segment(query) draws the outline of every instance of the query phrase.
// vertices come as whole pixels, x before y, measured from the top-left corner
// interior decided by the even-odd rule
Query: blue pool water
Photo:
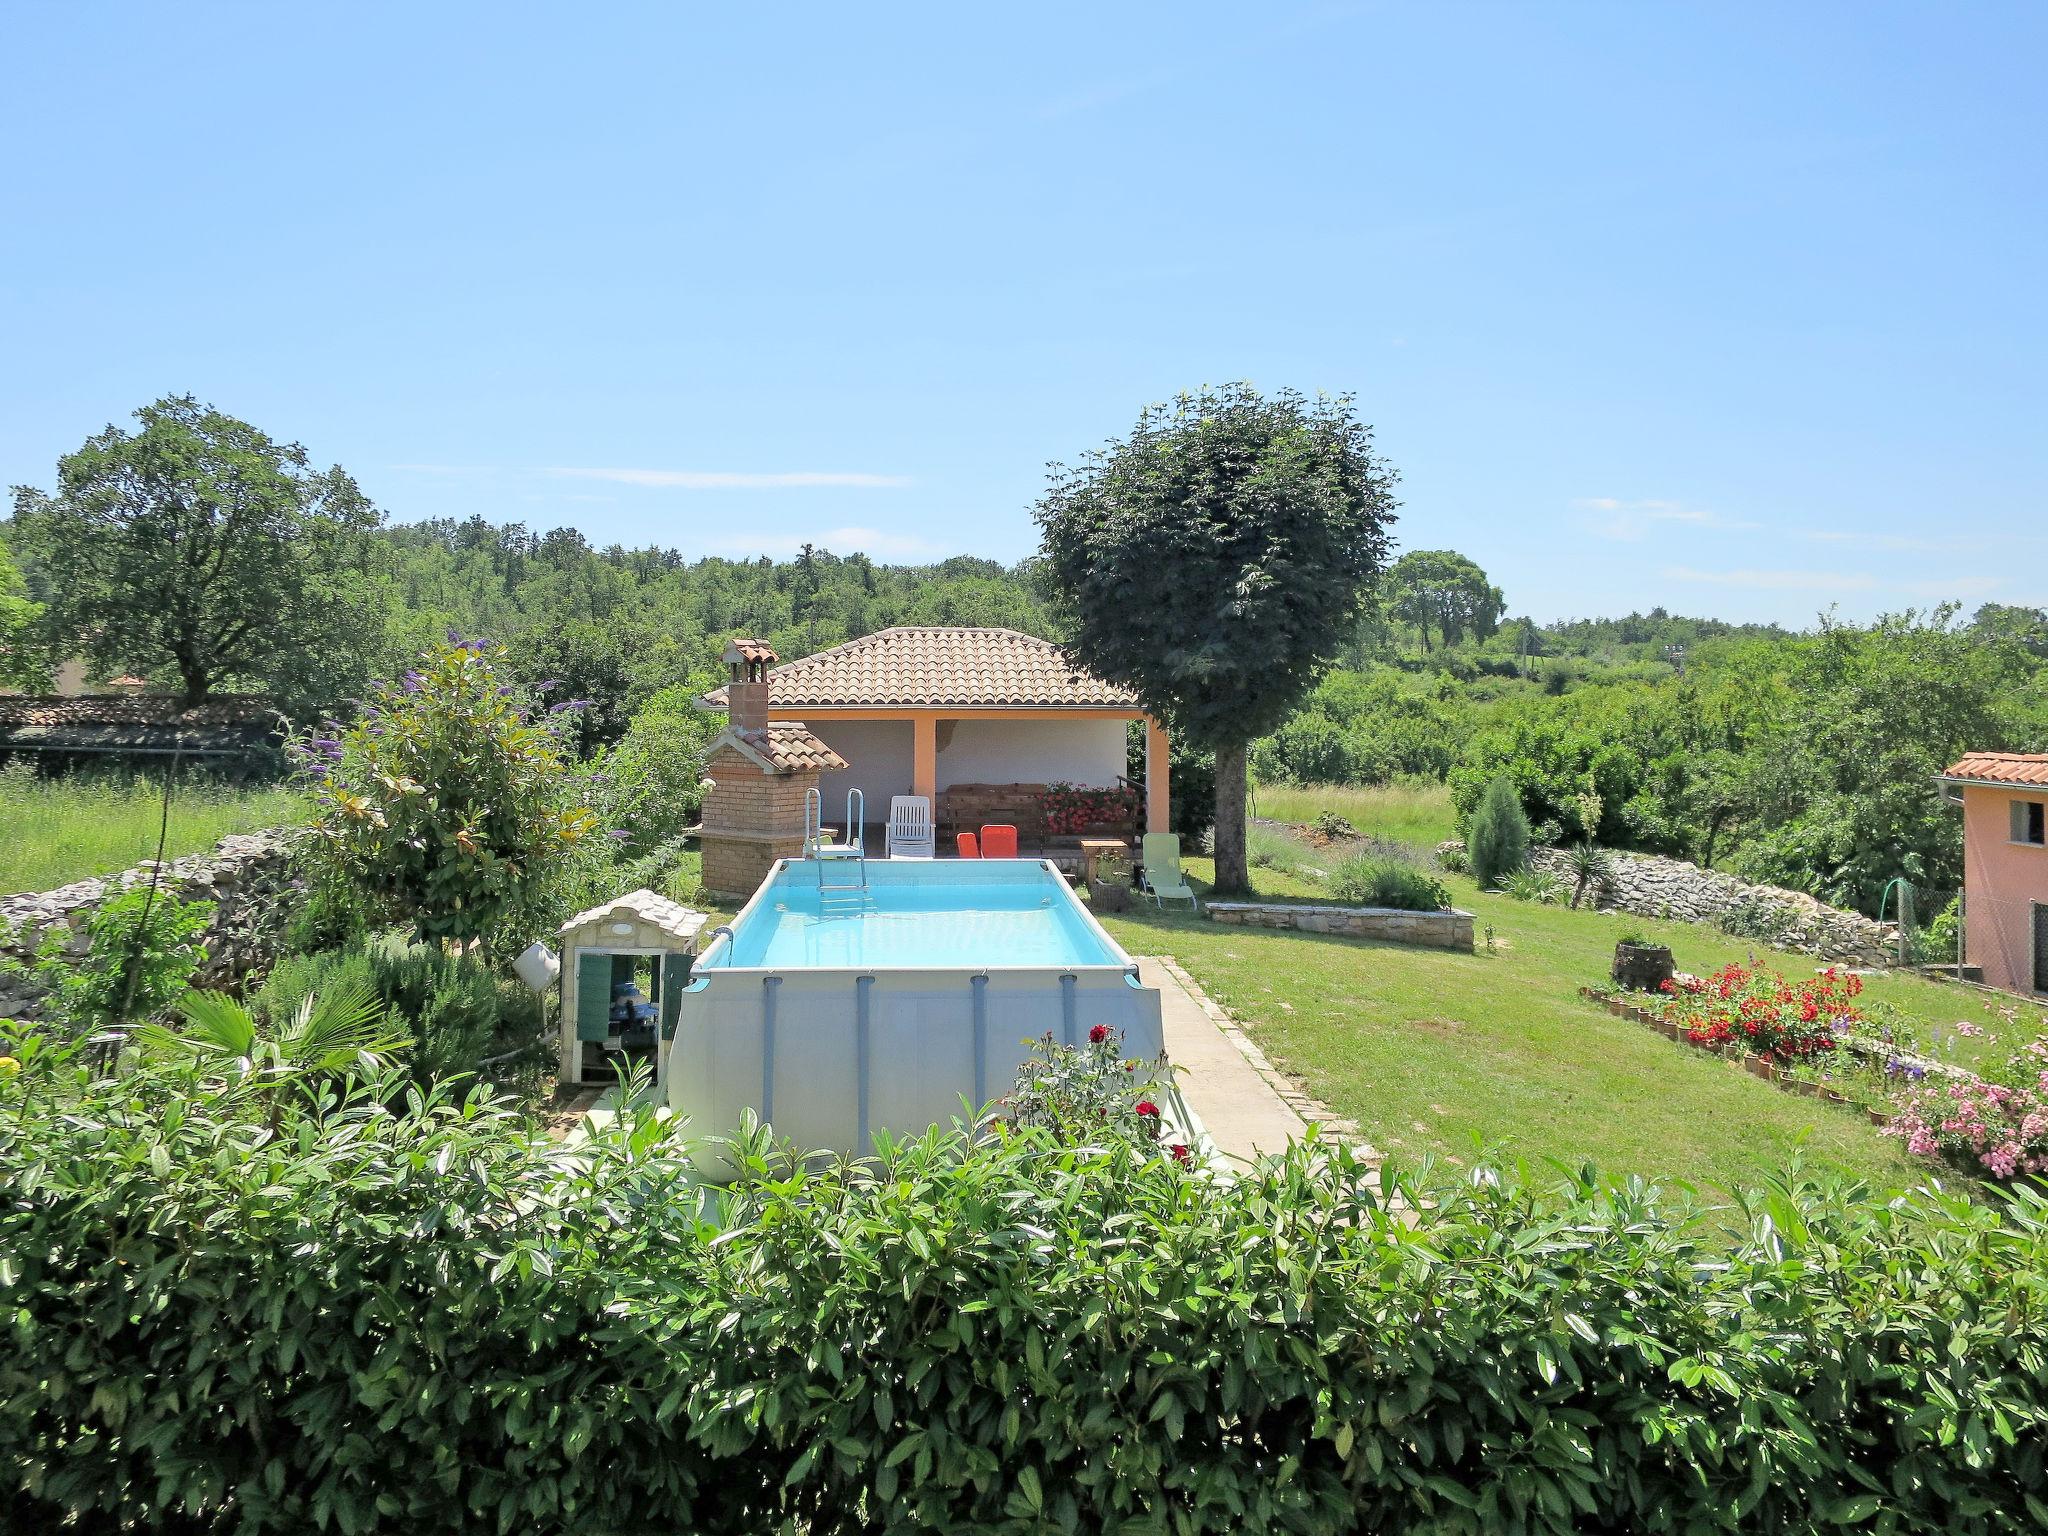
[[[736,925],[732,944],[706,959],[705,965],[762,968],[1051,967],[1126,963],[1092,925],[1059,876],[1038,863],[1021,861],[868,862],[866,892],[820,894],[815,863],[795,863],[777,873]],[[829,880],[858,880],[851,864],[827,865]]]

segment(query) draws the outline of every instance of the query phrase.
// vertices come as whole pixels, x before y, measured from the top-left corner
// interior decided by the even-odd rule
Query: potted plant
[[[1088,880],[1089,898],[1095,909],[1101,912],[1122,912],[1130,910],[1132,903],[1132,866],[1126,854],[1106,853],[1096,861],[1094,874]]]
[[[1653,943],[1637,931],[1630,930],[1623,933],[1616,945],[1610,974],[1615,984],[1626,989],[1656,992],[1676,974],[1672,951],[1666,946]]]

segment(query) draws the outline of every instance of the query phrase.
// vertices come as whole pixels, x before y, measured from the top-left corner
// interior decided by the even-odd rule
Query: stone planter
[[[1746,1055],[1743,1061],[1745,1068],[1753,1075],[1767,1082],[1775,1081],[1777,1073],[1775,1063],[1758,1055]]]
[[[1672,952],[1666,946],[1631,943],[1624,940],[1616,946],[1611,969],[1612,980],[1619,986],[1636,991],[1657,991],[1676,974]]]

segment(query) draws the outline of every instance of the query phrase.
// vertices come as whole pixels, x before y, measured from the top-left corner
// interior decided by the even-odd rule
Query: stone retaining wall
[[[1897,959],[1896,927],[1827,905],[1804,893],[1748,882],[1680,860],[1649,855],[1609,851],[1613,883],[1596,897],[1598,906],[1651,917],[1710,923],[1745,906],[1768,912],[1783,931],[1769,941],[1779,947],[1806,952],[1826,960],[1870,967],[1892,965]],[[1560,878],[1569,888],[1574,882],[1565,851],[1554,848],[1532,849],[1530,866]]]
[[[267,970],[277,957],[281,938],[302,888],[293,875],[287,835],[276,831],[227,836],[211,851],[167,862],[163,886],[185,899],[214,902],[216,909],[203,938],[208,958],[195,980],[200,987],[238,990]],[[87,948],[86,922],[110,895],[147,881],[152,865],[148,862],[115,875],[77,882],[52,891],[0,897],[0,958],[33,968],[37,950],[47,934],[58,933],[66,956],[82,956]],[[34,1019],[46,990],[32,974],[0,966],[0,1018]]]
[[[1424,912],[1388,908],[1231,902],[1208,902],[1205,909],[1210,920],[1226,924],[1332,934],[1426,947],[1472,951],[1474,947],[1474,915],[1458,909]]]

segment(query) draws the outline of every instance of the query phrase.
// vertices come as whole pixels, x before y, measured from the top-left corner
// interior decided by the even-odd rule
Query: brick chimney
[[[729,726],[745,733],[765,733],[769,717],[769,692],[768,671],[780,659],[765,640],[736,637],[728,643],[723,657],[730,672],[727,686]]]

